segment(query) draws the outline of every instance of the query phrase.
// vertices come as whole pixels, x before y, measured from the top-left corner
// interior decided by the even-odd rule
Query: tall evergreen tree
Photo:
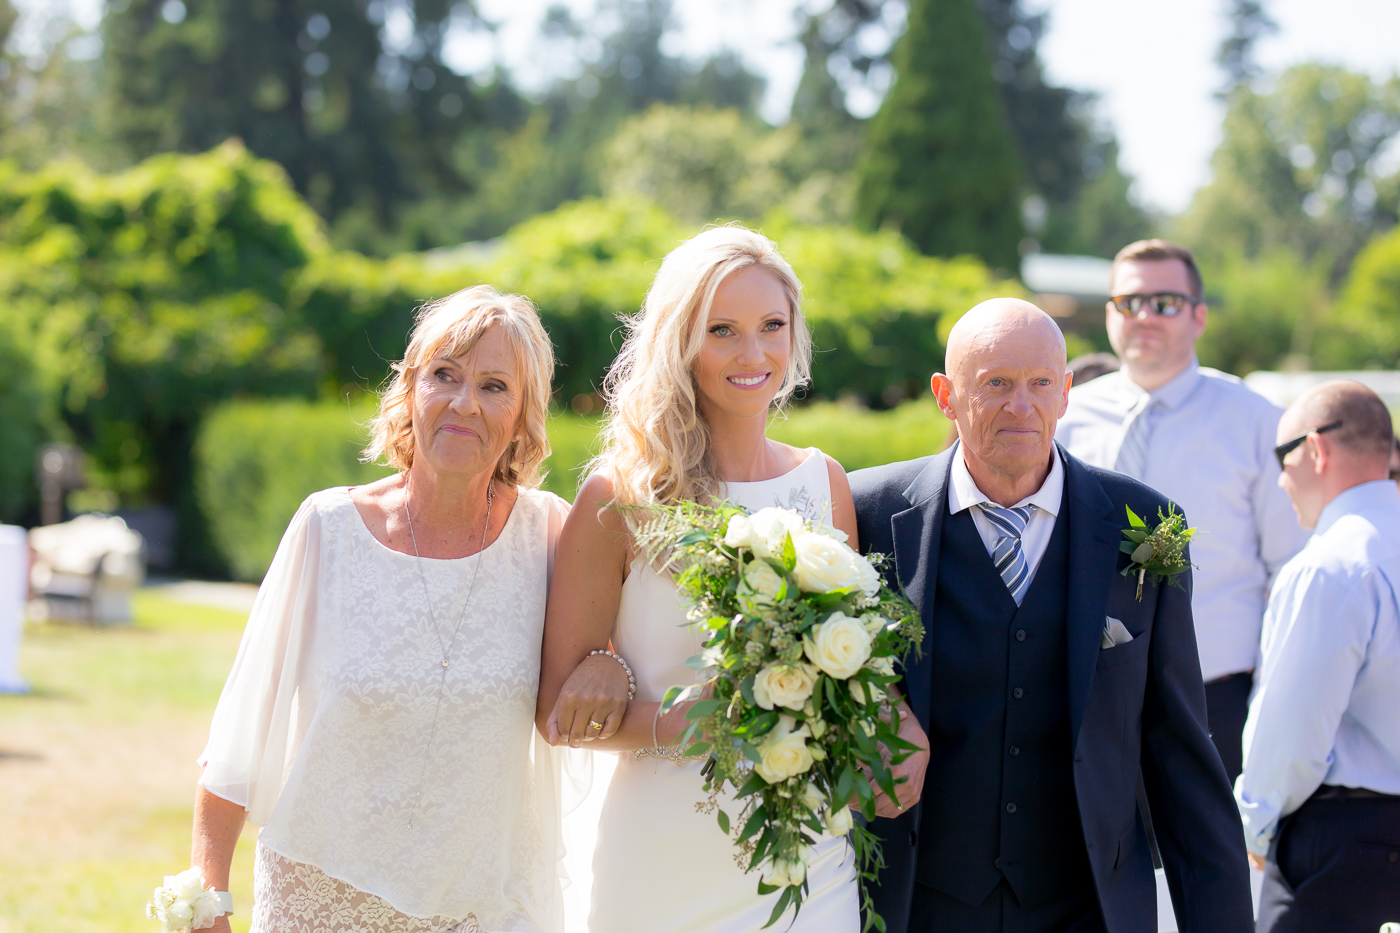
[[[1235,89],[1249,84],[1263,71],[1254,59],[1254,46],[1261,39],[1278,31],[1277,23],[1268,15],[1262,0],[1231,0],[1227,15],[1231,28],[1218,47],[1215,61],[1225,73],[1225,83],[1218,96],[1227,99]]]
[[[927,255],[974,254],[1002,269],[1015,266],[1021,230],[1019,209],[1022,170],[994,82],[986,50],[986,31],[973,0],[911,0],[906,31],[891,54],[896,80],[870,125],[867,151],[859,167],[858,218],[866,227],[896,226]]]

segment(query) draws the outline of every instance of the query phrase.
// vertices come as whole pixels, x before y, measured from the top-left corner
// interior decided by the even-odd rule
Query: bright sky
[[[1222,79],[1212,57],[1225,29],[1226,0],[1174,0],[1170,3],[1149,3],[1144,0],[1028,0],[1050,11],[1049,29],[1039,49],[1051,81],[1100,94],[1099,116],[1114,127],[1122,144],[1122,167],[1137,179],[1134,195],[1144,203],[1173,212],[1184,209],[1194,191],[1208,180],[1209,158],[1218,141],[1223,110],[1213,96]],[[784,121],[802,68],[802,51],[794,40],[797,6],[823,7],[827,0],[674,0],[679,29],[665,41],[667,52],[697,58],[729,46],[769,81],[762,114],[772,122]],[[1385,78],[1400,70],[1400,1],[1388,0],[1270,0],[1266,5],[1281,31],[1260,43],[1257,58],[1269,70],[1307,61],[1326,61]],[[486,71],[495,51],[526,87],[541,88],[558,75],[560,57],[541,42],[537,25],[552,0],[476,0],[481,13],[502,25],[495,41],[465,37],[449,49],[449,64],[463,72]],[[69,8],[85,26],[95,25],[103,0],[17,0],[16,5],[27,12]],[[582,18],[594,10],[597,0],[564,0]],[[860,109],[873,109],[876,100],[852,100]]]

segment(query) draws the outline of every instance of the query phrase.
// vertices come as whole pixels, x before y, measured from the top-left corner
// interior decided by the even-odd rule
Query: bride
[[[590,929],[596,933],[748,933],[765,926],[778,895],[757,895],[758,875],[746,874],[736,862],[737,847],[697,805],[704,797],[701,760],[682,758],[676,741],[686,725],[683,705],[661,716],[659,702],[669,687],[697,682],[686,661],[701,651],[702,635],[689,624],[674,584],[638,557],[628,531],[625,507],[721,497],[751,510],[774,505],[790,507],[844,531],[856,545],[856,514],[842,467],[815,448],[798,450],[764,436],[769,415],[810,378],[811,339],[801,311],[801,285],[770,239],[736,225],[708,229],[672,251],[663,262],[640,314],[628,321],[628,338],[607,380],[608,411],[603,447],[563,529],[547,611],[537,721],[550,740],[619,753],[619,763],[604,800],[595,851]],[[857,931],[861,924],[853,855],[843,838],[822,837],[812,851],[805,902],[790,931]]]

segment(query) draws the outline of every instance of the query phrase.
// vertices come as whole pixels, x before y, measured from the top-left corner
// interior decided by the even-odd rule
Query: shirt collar
[[[1400,506],[1400,493],[1395,482],[1389,479],[1385,479],[1361,483],[1345,490],[1332,499],[1321,511],[1314,534],[1323,535],[1338,521],[1347,515],[1362,512],[1377,507]]]
[[[1202,379],[1198,360],[1194,355],[1187,367],[1178,375],[1152,392],[1147,392],[1139,387],[1124,375],[1123,382],[1131,398],[1131,405],[1137,405],[1145,395],[1163,407],[1170,409],[1174,409],[1181,405],[1191,394]]]
[[[995,505],[977,486],[966,465],[959,442],[954,450],[948,495],[950,513],[954,514],[985,502]],[[1056,449],[1052,452],[1051,469],[1044,482],[1038,491],[1017,503],[1013,507],[1031,504],[1052,516],[1057,516],[1062,502],[1064,487],[1064,466]]]

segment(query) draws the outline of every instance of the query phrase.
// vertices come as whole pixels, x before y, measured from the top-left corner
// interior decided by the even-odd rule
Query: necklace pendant
[[[441,667],[445,670],[449,668],[449,663],[446,659],[441,662]]]

